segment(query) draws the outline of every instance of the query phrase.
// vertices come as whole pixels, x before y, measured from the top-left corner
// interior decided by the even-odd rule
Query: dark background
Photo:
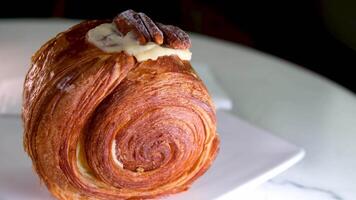
[[[149,0],[133,1],[104,0],[98,1],[78,0],[74,1],[64,0],[49,0],[47,1],[27,1],[21,2],[15,1],[7,2],[0,13],[1,18],[11,18],[27,17],[36,18],[59,17],[86,19],[110,19],[120,12],[129,8],[137,11],[144,12],[158,21],[169,24],[175,24],[186,30],[197,32],[249,46],[285,59],[300,65],[331,79],[356,93],[356,84],[354,84],[354,69],[356,65],[356,0],[334,0],[262,1],[254,0],[238,1],[216,0],[201,1],[197,0],[191,1],[186,0],[174,1]]]

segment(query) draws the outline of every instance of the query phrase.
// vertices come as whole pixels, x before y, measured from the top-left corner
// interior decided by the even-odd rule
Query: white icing
[[[114,24],[110,23],[104,23],[88,31],[87,36],[88,41],[95,45],[97,47],[106,52],[119,52],[124,51],[127,53],[136,57],[137,61],[141,62],[149,59],[156,60],[158,57],[163,56],[176,55],[182,60],[190,60],[192,53],[187,49],[185,50],[163,47],[153,42],[149,42],[144,45],[140,45],[138,41],[135,38],[132,32],[127,33],[125,36],[122,36],[116,28]]]

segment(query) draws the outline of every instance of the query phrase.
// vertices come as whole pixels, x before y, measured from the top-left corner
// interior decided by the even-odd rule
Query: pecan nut
[[[146,44],[149,40],[150,35],[142,21],[140,17],[135,11],[131,10],[126,10],[128,11],[123,12],[116,17],[115,16],[114,23],[115,23],[117,28],[122,34],[126,35],[128,32],[133,31],[136,36],[137,40],[142,44]]]
[[[144,23],[146,28],[150,34],[152,41],[160,45],[163,44],[163,34],[162,32],[157,26],[146,14],[142,13],[138,13],[138,14],[141,18],[141,19]]]
[[[178,49],[187,49],[191,47],[191,42],[189,36],[189,35],[179,28],[175,26],[170,25],[166,25],[159,23],[157,23],[158,26],[162,31],[164,35],[164,44],[169,47],[171,48]]]
[[[124,35],[131,31],[135,34],[136,37],[140,44],[145,44],[148,42],[154,42],[161,45],[176,49],[187,49],[191,47],[191,42],[188,34],[179,28],[175,26],[169,25],[165,25],[160,23],[156,23],[152,20],[144,13],[137,13],[132,10],[128,10],[123,12],[114,18],[114,22],[118,30]]]

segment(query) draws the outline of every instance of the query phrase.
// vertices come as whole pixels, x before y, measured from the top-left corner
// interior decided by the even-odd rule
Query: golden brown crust
[[[192,70],[189,62],[180,60],[177,56],[164,56],[154,61],[150,60],[138,64],[135,58],[124,53],[106,53],[87,42],[85,38],[86,32],[105,21],[87,21],[75,26],[46,43],[32,58],[32,65],[27,75],[24,88],[23,118],[25,131],[24,136],[24,148],[32,159],[34,168],[51,193],[59,199],[146,199],[185,191],[195,179],[202,175],[209,167],[217,154],[219,142],[216,132],[215,111],[210,97],[204,85]]]

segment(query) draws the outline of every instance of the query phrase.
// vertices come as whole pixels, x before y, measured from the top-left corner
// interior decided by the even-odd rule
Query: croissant
[[[187,190],[196,179],[205,173],[216,157],[219,147],[219,140],[216,130],[216,119],[214,106],[208,91],[191,66],[189,60],[190,40],[186,33],[177,27],[154,22],[144,14],[128,10],[118,15],[112,22],[105,20],[85,21],[56,36],[41,47],[34,55],[24,84],[22,117],[24,126],[24,148],[32,160],[34,169],[53,196],[59,199],[152,199]]]

